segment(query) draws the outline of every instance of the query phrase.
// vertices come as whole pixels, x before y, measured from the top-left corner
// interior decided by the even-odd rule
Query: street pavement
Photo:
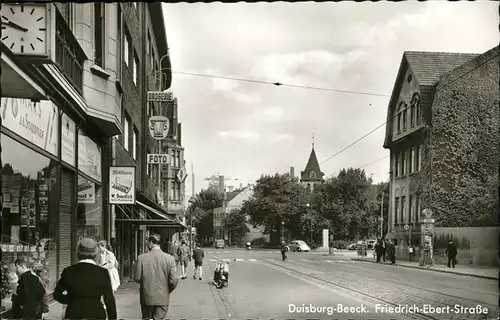
[[[205,247],[204,280],[192,279],[193,266],[190,262],[188,279],[180,280],[177,289],[172,293],[168,317],[172,319],[406,319],[490,319],[498,317],[498,280],[475,278],[459,275],[352,260],[357,254],[348,252],[337,252],[331,257],[322,252],[289,252],[287,261],[281,261],[279,250],[254,250],[234,249],[216,250]],[[118,317],[126,319],[140,319],[140,307],[138,301],[138,286],[134,283],[126,283],[117,292]],[[230,277],[229,286],[218,290],[210,283],[217,258],[230,262]],[[453,310],[439,314],[429,309],[456,305],[467,307],[475,307],[478,312],[477,305],[488,308],[488,315],[470,313],[471,309],[456,314]],[[409,312],[388,312],[381,307],[407,306],[427,307],[418,314]],[[49,319],[60,318],[61,312],[60,307],[53,305]],[[316,310],[302,311],[297,307],[314,306]],[[339,306],[358,309],[341,313]]]

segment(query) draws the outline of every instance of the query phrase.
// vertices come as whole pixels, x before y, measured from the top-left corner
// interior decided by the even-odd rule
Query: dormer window
[[[316,177],[316,172],[315,171],[311,171],[309,175],[309,176],[311,179],[315,179]]]

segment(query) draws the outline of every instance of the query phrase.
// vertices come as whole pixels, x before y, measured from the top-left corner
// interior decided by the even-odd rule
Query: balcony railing
[[[83,91],[83,67],[86,56],[78,42],[62,17],[57,12],[56,27],[56,46],[55,61],[60,70],[81,95]]]

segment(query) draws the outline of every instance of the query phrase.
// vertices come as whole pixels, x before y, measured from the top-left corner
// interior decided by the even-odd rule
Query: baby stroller
[[[220,259],[217,263],[214,273],[213,282],[217,289],[220,289],[225,286],[228,286],[229,274],[229,263],[225,261],[221,260]]]

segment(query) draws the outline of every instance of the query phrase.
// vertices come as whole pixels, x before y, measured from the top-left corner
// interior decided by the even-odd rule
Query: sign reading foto
[[[149,129],[151,137],[156,140],[162,140],[166,138],[168,134],[170,121],[167,117],[161,116],[153,116],[149,118]]]
[[[168,164],[170,160],[169,155],[167,154],[148,154],[147,157],[147,163],[150,164]]]
[[[114,166],[110,167],[109,200],[109,204],[135,204],[135,167],[118,167]]]

